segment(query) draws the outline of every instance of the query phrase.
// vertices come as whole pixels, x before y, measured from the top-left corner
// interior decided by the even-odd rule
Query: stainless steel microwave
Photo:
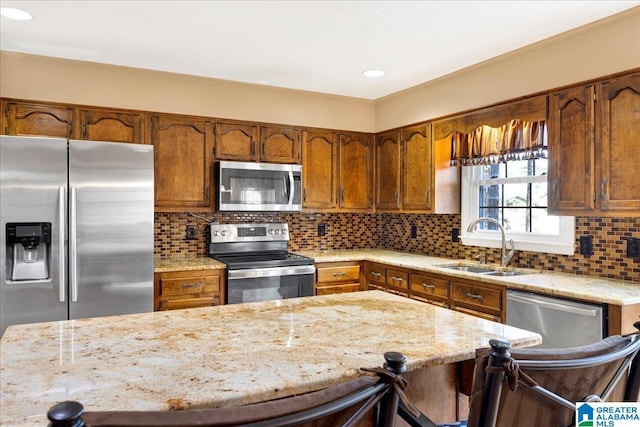
[[[218,161],[216,165],[217,177],[217,211],[278,211],[285,212],[300,211],[302,207],[301,165],[226,161]]]

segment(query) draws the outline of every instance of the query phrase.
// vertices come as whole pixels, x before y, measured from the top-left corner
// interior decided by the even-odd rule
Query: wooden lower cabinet
[[[449,307],[448,301],[449,299],[449,280],[446,278],[421,272],[415,272],[409,274],[410,294],[411,298],[427,302],[447,308]]]
[[[361,271],[360,262],[333,262],[329,263],[320,263],[316,265],[315,295],[323,295],[339,293],[352,292],[360,291],[362,289],[361,284]]]
[[[503,311],[505,294],[504,287],[497,285],[467,281],[461,281],[457,279],[450,282],[450,308],[455,310],[498,322],[503,322]]]
[[[407,297],[409,296],[409,270],[398,267],[393,267],[375,263],[367,262],[365,270],[366,285],[366,289],[377,289]]]
[[[198,271],[181,271],[156,273],[154,279],[155,284],[154,289],[154,310],[157,311],[212,306],[224,304],[224,283],[225,279],[224,270],[200,270]]]
[[[375,289],[393,293],[454,310],[497,322],[505,322],[504,308],[506,295],[504,286],[465,280],[448,276],[370,262],[365,262],[365,289]]]

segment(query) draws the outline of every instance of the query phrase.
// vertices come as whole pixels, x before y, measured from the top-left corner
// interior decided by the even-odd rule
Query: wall
[[[461,229],[460,215],[379,214],[258,214],[212,213],[204,217],[224,223],[288,222],[291,232],[290,251],[371,248],[382,248],[447,258],[475,260],[476,255],[486,255],[488,263],[499,263],[501,253],[499,249],[465,246],[458,242],[452,242],[451,233],[453,228]],[[640,233],[640,218],[610,218],[576,217],[576,247],[580,236],[593,235],[594,255],[588,257],[576,254],[570,256],[517,251],[510,263],[511,266],[603,277],[640,283],[640,259],[626,259],[626,238]],[[156,256],[206,256],[208,252],[208,229],[207,222],[183,213],[156,213],[155,230],[156,237],[155,252]],[[197,226],[197,240],[184,240],[186,224]],[[317,225],[321,222],[327,223],[327,236],[317,237]],[[418,228],[417,239],[409,238],[412,224]]]
[[[376,100],[376,128],[377,132],[497,103],[503,101],[635,68],[640,67],[640,6],[628,11],[583,27],[435,80]]]
[[[67,60],[1,51],[0,56],[0,97],[23,99],[183,114],[334,129],[373,132],[375,120],[374,101],[284,89],[176,74],[78,61]]]

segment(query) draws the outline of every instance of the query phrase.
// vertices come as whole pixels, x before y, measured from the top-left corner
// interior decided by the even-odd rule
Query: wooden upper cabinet
[[[25,102],[7,101],[3,100],[3,133],[9,135],[36,136],[44,136],[68,138],[72,138],[73,109],[62,106]]]
[[[635,73],[594,84],[572,88],[553,93],[550,98],[549,137],[549,212],[558,215],[613,215],[640,216],[640,186],[638,182],[637,166],[640,160],[640,73]]]
[[[141,113],[135,113],[119,112],[104,110],[82,109],[79,111],[80,119],[80,126],[79,139],[85,140],[115,142],[133,143],[144,144],[143,124],[144,126],[144,115]]]
[[[376,136],[375,146],[375,167],[374,171],[376,182],[376,191],[375,206],[376,210],[400,210],[400,180],[401,172],[400,139],[401,135],[399,131],[393,131]]]
[[[600,191],[600,208],[604,211],[616,211],[625,215],[629,213],[640,215],[640,173],[638,172],[640,163],[640,73],[616,78],[601,84],[597,101],[598,106],[597,127],[598,148],[596,152],[596,161],[600,168],[600,174],[598,178],[597,185]]]
[[[582,87],[572,88],[554,93],[550,96],[549,105],[549,119],[548,130],[549,134],[548,149],[549,153],[548,208],[551,213],[568,212],[587,212],[594,209],[594,130],[595,116],[594,107],[595,89],[594,84]]]
[[[286,127],[280,127],[270,126],[260,128],[260,159],[264,162],[301,164],[301,149],[300,130]]]
[[[402,155],[403,163],[402,172],[401,201],[403,210],[423,210],[427,211],[432,209],[432,197],[434,189],[432,187],[432,175],[433,169],[432,158],[430,125],[421,125],[408,128],[402,130]]]
[[[213,190],[212,181],[213,126],[211,122],[201,118],[191,118],[182,116],[164,115],[155,115],[150,118],[151,124],[150,141],[154,145],[155,167],[155,195],[156,209],[162,211],[183,211],[198,208],[209,210],[214,209],[214,197],[210,196]]]
[[[303,131],[302,138],[303,208],[322,209],[332,209],[337,207],[337,180],[338,135],[330,131]]]
[[[257,161],[259,158],[258,143],[258,126],[254,125],[229,122],[217,122],[215,125],[215,155],[217,160],[252,161]]]
[[[372,199],[373,185],[373,136],[365,134],[340,134],[339,139],[338,168],[339,183],[338,200],[340,209],[355,211],[371,211],[373,207]]]

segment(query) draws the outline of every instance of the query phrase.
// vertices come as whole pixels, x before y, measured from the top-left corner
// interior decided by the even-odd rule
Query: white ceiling
[[[369,99],[376,99],[439,77],[639,5],[640,1],[191,1],[114,0],[110,1],[0,1],[0,6],[22,8],[34,16],[32,21],[14,21],[1,17],[0,46],[2,50],[134,67]],[[386,74],[379,78],[364,78],[360,72],[372,68],[384,70]]]

